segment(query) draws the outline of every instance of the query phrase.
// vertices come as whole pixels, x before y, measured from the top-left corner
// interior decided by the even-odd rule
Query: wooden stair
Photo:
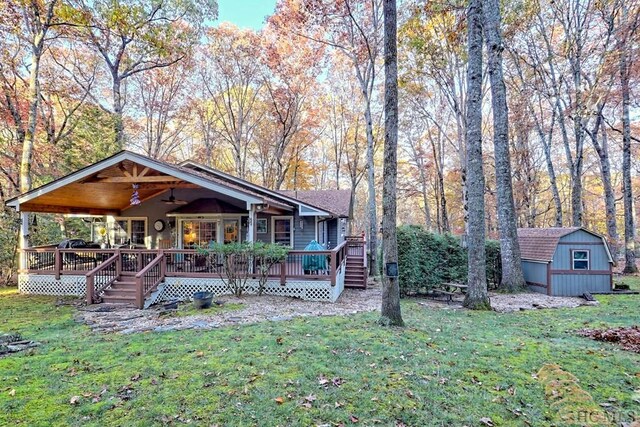
[[[347,255],[345,275],[345,288],[356,288],[365,289],[367,281],[367,269],[365,266],[363,256]]]
[[[105,290],[102,296],[103,303],[115,303],[135,305],[136,299],[135,294],[136,292],[135,277],[131,275],[121,275],[109,288]]]

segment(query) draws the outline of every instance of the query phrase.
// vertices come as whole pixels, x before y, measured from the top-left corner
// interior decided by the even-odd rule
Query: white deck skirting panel
[[[20,293],[25,294],[56,295],[85,296],[86,290],[86,277],[83,275],[65,275],[60,277],[57,281],[53,275],[23,274],[18,274],[18,289]]]
[[[330,280],[317,280],[289,279],[285,285],[281,285],[279,279],[269,280],[265,286],[264,294],[299,298],[308,301],[316,301],[335,302],[344,290],[345,270],[345,264],[338,269],[336,280],[336,286],[331,286]],[[85,296],[86,292],[86,277],[82,275],[62,275],[58,281],[53,275],[22,274],[18,275],[18,288],[20,293],[27,294],[56,295]],[[206,291],[213,292],[216,296],[230,294],[229,290],[220,278],[200,278],[166,277],[164,283],[159,286],[159,292],[152,294],[150,303],[174,300],[186,300],[192,298],[193,293],[200,291]],[[258,287],[258,279],[248,279],[246,294],[256,294]]]
[[[342,291],[338,285],[332,287],[329,281],[301,280],[288,280],[284,286],[280,284],[279,280],[268,280],[263,294],[302,298],[302,300],[335,302]],[[203,291],[212,292],[215,296],[231,294],[221,278],[188,278],[166,277],[163,289],[156,297],[154,302],[191,299],[195,292]],[[245,294],[257,294],[258,283],[257,279],[248,279],[246,286]],[[342,281],[342,289],[344,286],[344,281]]]

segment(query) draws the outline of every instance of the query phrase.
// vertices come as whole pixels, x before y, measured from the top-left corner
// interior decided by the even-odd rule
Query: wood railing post
[[[280,264],[280,283],[282,286],[286,285],[286,260],[283,260]]]
[[[138,309],[142,309],[144,306],[144,291],[143,287],[144,279],[143,277],[136,277],[135,279],[136,291],[136,305]]]
[[[54,258],[54,268],[55,280],[60,280],[60,272],[62,264],[62,260],[59,248],[55,247]]]
[[[164,281],[164,278],[166,274],[167,268],[166,257],[164,253],[164,250],[161,249],[159,252],[159,255],[163,257],[162,258],[160,265],[160,273],[162,281]]]
[[[143,266],[143,253],[141,252],[137,252],[136,263],[137,261],[137,270],[138,272],[142,270]]]
[[[116,262],[116,276],[120,276],[122,272],[122,263],[121,252],[119,248],[117,249],[116,250],[117,257]]]
[[[332,251],[331,256],[330,262],[331,286],[335,286],[336,282],[337,264],[337,251]]]
[[[87,304],[89,305],[93,304],[94,296],[95,283],[95,279],[93,275],[88,275],[86,281],[86,296]]]

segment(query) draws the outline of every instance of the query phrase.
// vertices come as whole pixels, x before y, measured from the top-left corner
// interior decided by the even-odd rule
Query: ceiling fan
[[[174,189],[175,188],[171,188],[170,191],[170,195],[168,199],[162,199],[162,200],[165,204],[176,205],[184,205],[189,203],[185,200],[176,199],[173,193]]]

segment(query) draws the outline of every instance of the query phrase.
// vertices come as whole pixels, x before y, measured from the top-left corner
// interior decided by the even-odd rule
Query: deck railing
[[[91,304],[97,301],[100,297],[100,293],[116,281],[120,274],[119,254],[115,254],[86,274],[86,299],[88,304]]]
[[[140,309],[144,307],[145,298],[155,289],[158,284],[164,280],[165,268],[165,256],[160,249],[160,253],[135,275],[136,293],[136,306]],[[142,259],[146,259],[143,255]]]
[[[160,264],[164,277],[219,277],[225,274],[225,264],[214,255],[201,254],[195,250],[171,249],[158,250],[138,249],[102,249],[80,248],[74,249],[44,248],[25,248],[20,255],[24,257],[25,268],[20,273],[52,275],[58,280],[64,275],[91,275],[94,281],[93,294],[96,295],[97,277],[115,272],[119,275],[136,275],[144,271],[148,266]],[[345,262],[349,247],[346,241],[332,250],[313,251],[290,250],[284,262],[275,265],[269,270],[268,277],[280,279],[283,285],[288,279],[321,280],[331,280],[332,285],[336,283],[336,277]],[[237,268],[247,268],[251,272],[257,272],[255,261],[248,259],[237,259]]]

